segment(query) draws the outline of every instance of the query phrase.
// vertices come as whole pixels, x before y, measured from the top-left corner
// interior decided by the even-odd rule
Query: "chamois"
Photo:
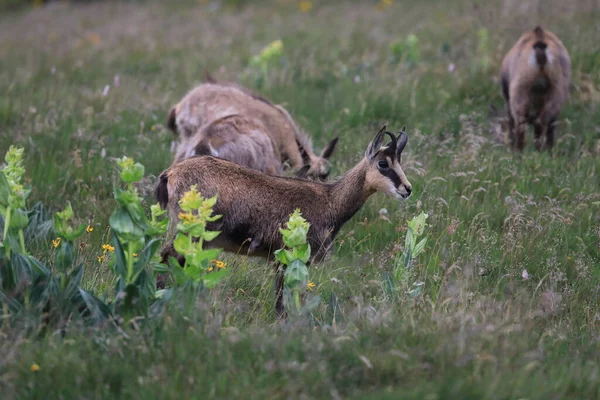
[[[525,132],[527,124],[532,124],[534,128],[536,150],[540,150],[545,136],[545,148],[552,149],[555,140],[554,133],[556,122],[563,104],[568,97],[571,72],[571,63],[568,52],[561,41],[552,33],[538,26],[534,30],[525,32],[504,58],[501,66],[500,75],[503,96],[505,100],[509,123],[509,138],[512,148],[522,152],[525,142]]]
[[[179,212],[178,202],[191,185],[197,185],[197,190],[207,197],[217,195],[217,202],[213,210],[223,218],[209,224],[207,229],[222,232],[215,240],[206,244],[232,252],[264,257],[272,259],[272,252],[284,246],[279,229],[295,209],[299,208],[311,226],[308,233],[308,239],[313,255],[311,261],[321,261],[329,250],[334,238],[343,225],[358,211],[372,194],[379,191],[400,200],[409,198],[412,188],[401,167],[401,154],[407,143],[408,135],[402,130],[397,136],[387,131],[384,125],[369,145],[363,159],[340,179],[331,183],[325,183],[295,178],[267,175],[235,164],[228,161],[208,156],[192,157],[170,167],[160,175],[155,195],[162,207],[169,210],[171,223],[176,225]],[[181,264],[184,258],[177,256],[171,241],[162,251],[163,262],[167,262],[169,256],[176,256]],[[277,311],[282,312],[281,296],[282,279],[279,271],[276,285],[278,290]],[[386,133],[392,139],[387,146],[382,146]]]
[[[272,140],[266,133],[266,129],[258,119],[245,117],[237,114],[233,114],[216,120],[202,126],[197,133],[190,138],[186,146],[179,146],[175,155],[173,165],[187,158],[198,155],[210,155],[228,160],[255,170],[274,175],[283,175],[282,167],[278,151]]]
[[[194,136],[202,126],[220,118],[233,114],[243,115],[248,118],[254,118],[260,121],[266,129],[266,134],[274,141],[282,165],[291,167],[297,174],[324,180],[328,177],[331,168],[328,160],[335,148],[338,138],[333,139],[326,147],[319,157],[314,154],[310,138],[297,126],[291,116],[282,106],[273,104],[268,100],[252,93],[238,84],[217,82],[209,77],[207,81],[193,89],[177,104],[170,110],[167,125],[176,135],[176,142],[177,152],[187,153]],[[180,151],[180,146],[186,150]]]

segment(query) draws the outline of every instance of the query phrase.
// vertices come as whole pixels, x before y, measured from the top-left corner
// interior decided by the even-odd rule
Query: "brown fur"
[[[197,155],[210,155],[228,160],[243,166],[269,174],[282,175],[282,169],[278,150],[270,137],[265,133],[266,129],[258,120],[234,114],[216,120],[201,127],[197,133],[190,138],[188,144],[178,148],[173,163],[177,163],[187,158]]]
[[[337,138],[329,144],[320,157],[314,154],[309,138],[298,128],[289,114],[283,107],[273,104],[268,100],[254,94],[247,89],[232,83],[216,83],[213,78],[209,78],[209,82],[200,85],[191,91],[171,110],[169,115],[175,115],[174,131],[178,134],[178,148],[188,146],[191,139],[203,125],[228,115],[235,114],[256,118],[265,126],[266,132],[275,144],[280,157],[280,161],[283,166],[287,164],[296,171],[300,171],[304,165],[309,165],[308,175],[322,179],[326,178],[329,173],[330,168],[328,160],[337,142]]]
[[[308,235],[308,241],[312,248],[313,260],[321,261],[327,253],[335,236],[346,221],[352,217],[372,194],[379,191],[395,197],[400,200],[409,197],[412,188],[400,165],[402,151],[406,143],[406,134],[401,132],[399,142],[395,136],[387,147],[382,147],[385,130],[385,125],[369,146],[364,158],[342,178],[336,182],[326,184],[307,180],[266,175],[217,158],[209,157],[192,157],[172,166],[161,174],[157,191],[157,200],[169,209],[171,223],[176,225],[179,212],[178,201],[193,184],[206,198],[217,194],[218,200],[213,210],[223,218],[209,224],[208,229],[222,232],[209,246],[222,248],[227,251],[270,258],[273,251],[283,246],[279,228],[284,224],[295,209],[299,208],[311,226]],[[171,243],[163,249],[163,262],[171,255],[176,256]],[[388,167],[380,167],[387,162]]]
[[[563,44],[554,34],[537,26],[534,30],[524,33],[505,57],[502,63],[500,74],[503,95],[505,100],[509,121],[509,139],[512,147],[517,150],[523,150],[525,142],[525,132],[527,124],[532,124],[534,128],[536,149],[540,150],[545,135],[545,148],[552,148],[554,141],[554,131],[557,119],[563,104],[567,100],[571,73],[571,62],[567,51]]]

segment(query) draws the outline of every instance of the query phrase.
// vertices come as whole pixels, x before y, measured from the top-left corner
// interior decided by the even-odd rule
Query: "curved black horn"
[[[408,140],[408,136],[405,131],[406,127],[404,126],[402,130],[399,132],[398,137],[398,141],[396,149],[396,152],[398,155],[401,154],[404,149],[406,145]]]
[[[387,134],[391,139],[391,143],[390,150],[395,151],[395,150],[397,147],[397,139],[395,135],[393,133],[389,132],[386,131],[385,134]]]

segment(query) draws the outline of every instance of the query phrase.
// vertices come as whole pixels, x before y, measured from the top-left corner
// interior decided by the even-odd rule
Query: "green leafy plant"
[[[207,223],[218,220],[222,216],[213,214],[213,208],[217,200],[216,196],[206,199],[197,190],[194,184],[179,202],[182,211],[179,215],[178,232],[173,244],[177,252],[185,257],[185,263],[182,269],[174,258],[170,259],[171,272],[177,285],[181,285],[187,282],[200,283],[209,288],[216,286],[229,272],[225,267],[226,263],[216,260],[222,249],[203,249],[204,243],[215,239],[221,233],[217,231],[210,231],[206,229]]]
[[[75,265],[75,249],[73,242],[85,231],[85,225],[72,226],[73,211],[69,203],[64,211],[57,213],[54,218],[54,230],[58,236],[53,242],[54,250],[54,268],[45,265],[37,259],[29,254],[26,247],[24,231],[46,230],[43,211],[38,205],[31,210],[26,209],[26,200],[30,190],[23,188],[21,181],[25,171],[22,165],[24,149],[11,146],[6,155],[6,165],[0,172],[0,209],[3,224],[2,251],[0,251],[0,300],[5,320],[12,317],[26,314],[30,316],[35,315],[43,320],[44,324],[61,327],[76,316],[89,320],[105,319],[110,315],[110,311],[106,305],[81,287],[84,268],[83,264]]]
[[[113,237],[114,255],[111,259],[109,265],[117,278],[114,309],[120,313],[131,317],[141,314],[146,315],[155,296],[156,285],[154,273],[163,270],[153,258],[160,244],[160,237],[167,231],[167,221],[161,218],[165,213],[158,204],[151,207],[151,220],[147,220],[141,200],[133,184],[144,177],[144,167],[130,158],[124,157],[117,160],[121,181],[126,185],[126,189],[114,188],[114,196],[119,206],[110,216],[109,221]]]
[[[406,62],[411,65],[415,65],[419,63],[420,59],[419,41],[416,35],[410,33],[405,40],[398,40],[394,42],[390,45],[390,49],[392,62],[396,63],[401,62]]]
[[[409,294],[416,297],[421,291],[422,284],[414,281],[414,270],[413,268],[414,260],[424,251],[427,240],[426,236],[420,239],[424,234],[428,214],[422,212],[417,216],[412,218],[408,223],[408,227],[406,233],[404,249],[400,252],[396,258],[394,265],[393,277],[397,285],[401,287],[408,287]]]
[[[259,54],[252,57],[250,61],[250,66],[253,67],[258,68],[260,72],[256,81],[257,86],[261,87],[267,77],[270,68],[281,59],[283,52],[283,42],[280,40],[275,40],[266,46]]]
[[[307,264],[311,254],[311,248],[307,241],[307,234],[311,225],[303,218],[299,209],[296,209],[290,216],[285,228],[280,228],[285,247],[274,252],[277,261],[285,266],[284,285],[284,305],[286,310],[292,315],[299,315],[308,313],[320,303],[320,296],[314,296],[306,301],[302,306],[301,296],[307,294],[306,292],[312,290],[315,285],[309,279]]]
[[[0,174],[0,213],[4,220],[4,226],[0,250],[4,251],[6,257],[10,259],[11,248],[19,247],[21,254],[26,254],[23,232],[24,228],[28,225],[29,219],[25,208],[26,200],[30,193],[30,189],[23,185],[22,180],[25,170],[22,164],[24,149],[11,146],[5,156],[6,165]]]

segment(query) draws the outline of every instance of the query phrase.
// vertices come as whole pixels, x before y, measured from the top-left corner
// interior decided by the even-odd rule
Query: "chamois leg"
[[[525,120],[521,118],[517,119],[515,126],[513,141],[512,140],[513,149],[517,150],[521,152],[523,151],[525,143],[525,134],[527,125]]]
[[[534,125],[535,145],[536,151],[540,151],[542,147],[544,138],[544,131],[546,130],[546,126],[544,125],[540,122],[536,122]]]
[[[285,274],[284,266],[278,263],[276,265],[275,289],[276,293],[276,302],[275,306],[277,318],[278,320],[285,319],[287,316],[284,307],[283,297],[284,293],[284,272]]]
[[[514,146],[515,128],[515,121],[509,109],[508,111],[508,126],[507,139],[506,144],[510,143],[511,146]]]
[[[554,145],[555,139],[555,129],[556,123],[557,122],[553,121],[548,124],[548,125],[546,129],[546,140],[544,148],[550,150],[551,150]]]

